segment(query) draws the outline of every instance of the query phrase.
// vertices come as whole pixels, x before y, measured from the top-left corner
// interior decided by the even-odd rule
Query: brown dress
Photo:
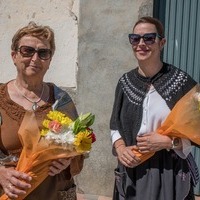
[[[10,99],[7,89],[7,84],[0,84],[0,107],[1,119],[0,146],[1,154],[11,155],[15,155],[19,157],[22,147],[18,135],[18,130],[23,119],[24,115],[26,111],[23,107],[19,105]],[[75,187],[73,179],[73,176],[77,174],[81,171],[83,164],[83,156],[76,156],[72,161],[71,165],[65,170],[58,174],[54,176],[49,176],[32,192],[24,199],[29,200],[42,200],[47,199],[49,200],[76,199],[75,194]],[[65,108],[65,112],[74,120],[77,116],[77,112],[73,102],[67,93],[59,88],[52,84],[47,84],[50,88],[50,96],[48,102],[44,105],[38,108],[35,112],[36,118],[38,122],[39,128],[41,128],[41,123],[44,117],[52,108],[51,106],[53,105],[56,99],[56,93],[60,92],[65,94],[65,103],[62,103],[63,108]],[[10,163],[9,167],[16,165],[16,163]]]

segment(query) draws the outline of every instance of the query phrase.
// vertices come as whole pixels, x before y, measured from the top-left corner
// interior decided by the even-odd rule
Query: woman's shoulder
[[[7,83],[0,83],[0,88],[1,90],[5,88],[6,84]]]
[[[192,83],[192,84],[196,84],[197,82],[185,71],[171,64],[165,63],[163,64],[165,65],[167,70],[169,73],[168,73],[172,79],[173,78],[176,77],[177,80],[184,80],[184,82],[187,82],[188,81]]]
[[[0,83],[0,98],[2,98],[6,99],[8,97],[7,92],[7,84],[9,83]]]
[[[71,101],[72,103],[72,98],[70,96],[67,91],[63,90],[62,88],[57,86],[56,84],[52,83],[46,83],[51,86],[54,94],[55,102],[53,106],[54,109],[58,109],[57,108],[65,106],[65,105],[70,103]]]
[[[132,80],[134,77],[134,75],[136,71],[136,69],[132,69],[132,70],[126,72],[122,74],[118,81],[118,84],[122,84],[123,83],[128,81],[126,80]]]
[[[67,102],[72,100],[70,96],[67,91],[66,91],[60,87],[53,83],[46,83],[52,87],[53,88],[55,100],[64,99],[66,100],[64,101],[68,101]]]
[[[137,70],[137,68],[133,68],[135,69],[132,69],[124,73],[121,77],[122,79],[124,77],[133,75]]]
[[[189,74],[180,68],[176,66],[172,65],[174,64],[164,63],[165,68],[169,70],[168,71],[174,72],[177,73],[181,73],[185,75],[189,76]]]

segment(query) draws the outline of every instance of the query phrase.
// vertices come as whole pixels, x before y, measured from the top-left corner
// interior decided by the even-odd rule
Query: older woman
[[[31,177],[24,173],[15,170],[16,162],[20,154],[22,147],[18,135],[18,131],[24,115],[27,110],[35,113],[39,125],[41,128],[41,121],[52,108],[52,106],[56,100],[61,101],[60,105],[60,109],[73,119],[77,118],[77,112],[74,104],[68,94],[51,83],[45,83],[43,80],[44,76],[49,68],[55,49],[54,34],[52,29],[47,26],[37,26],[34,22],[30,22],[29,25],[24,27],[17,31],[12,40],[11,53],[12,58],[17,70],[17,74],[16,79],[12,80],[5,84],[0,85],[0,104],[1,122],[0,149],[1,151],[0,182],[2,189],[7,195],[9,198],[14,199],[25,193],[27,188],[31,188]],[[49,169],[49,177],[31,193],[25,198],[29,200],[42,199],[54,200],[61,199],[76,199],[75,189],[73,180],[73,176],[81,171],[83,162],[83,158],[78,156],[73,159],[61,159],[53,161]]]
[[[197,84],[189,75],[177,68],[160,60],[161,53],[166,41],[162,24],[158,20],[151,17],[143,17],[137,21],[133,28],[133,32],[129,36],[129,40],[132,46],[134,55],[138,62],[138,66],[134,69],[122,76],[119,81],[116,89],[114,105],[110,123],[112,141],[115,152],[118,159],[118,167],[115,172],[116,178],[115,185],[114,200],[184,200],[192,200],[192,185],[191,172],[195,172],[195,164],[193,159],[185,147],[190,147],[190,141],[185,140],[178,138],[171,138],[167,136],[161,135],[156,132],[178,100],[192,88]],[[138,157],[133,153],[132,149],[138,150],[141,153],[155,152],[154,156],[142,163]]]

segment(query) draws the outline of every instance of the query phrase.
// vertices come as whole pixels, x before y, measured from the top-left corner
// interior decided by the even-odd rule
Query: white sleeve
[[[121,138],[121,136],[118,130],[111,130],[111,138],[112,146],[115,142],[116,141]]]
[[[181,150],[175,149],[174,150],[178,156],[182,158],[182,159],[186,159],[186,158],[190,152],[191,152],[192,148],[190,140],[181,138],[182,144],[182,149]]]
[[[111,130],[111,136],[112,148],[112,152],[114,156],[117,156],[117,154],[113,145],[115,142],[116,141],[121,138],[121,136],[118,130]]]

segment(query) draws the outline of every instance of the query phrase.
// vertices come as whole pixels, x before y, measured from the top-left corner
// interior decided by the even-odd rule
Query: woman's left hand
[[[51,166],[49,168],[49,175],[51,176],[55,176],[55,175],[60,173],[64,170],[71,164],[71,159],[73,158],[64,159],[64,158],[62,159],[54,160],[51,164]]]
[[[137,146],[140,152],[143,153],[155,152],[164,149],[170,149],[172,145],[171,138],[167,136],[159,134],[155,132],[150,132],[152,133],[148,133],[141,136],[137,136],[136,141],[137,139]]]

